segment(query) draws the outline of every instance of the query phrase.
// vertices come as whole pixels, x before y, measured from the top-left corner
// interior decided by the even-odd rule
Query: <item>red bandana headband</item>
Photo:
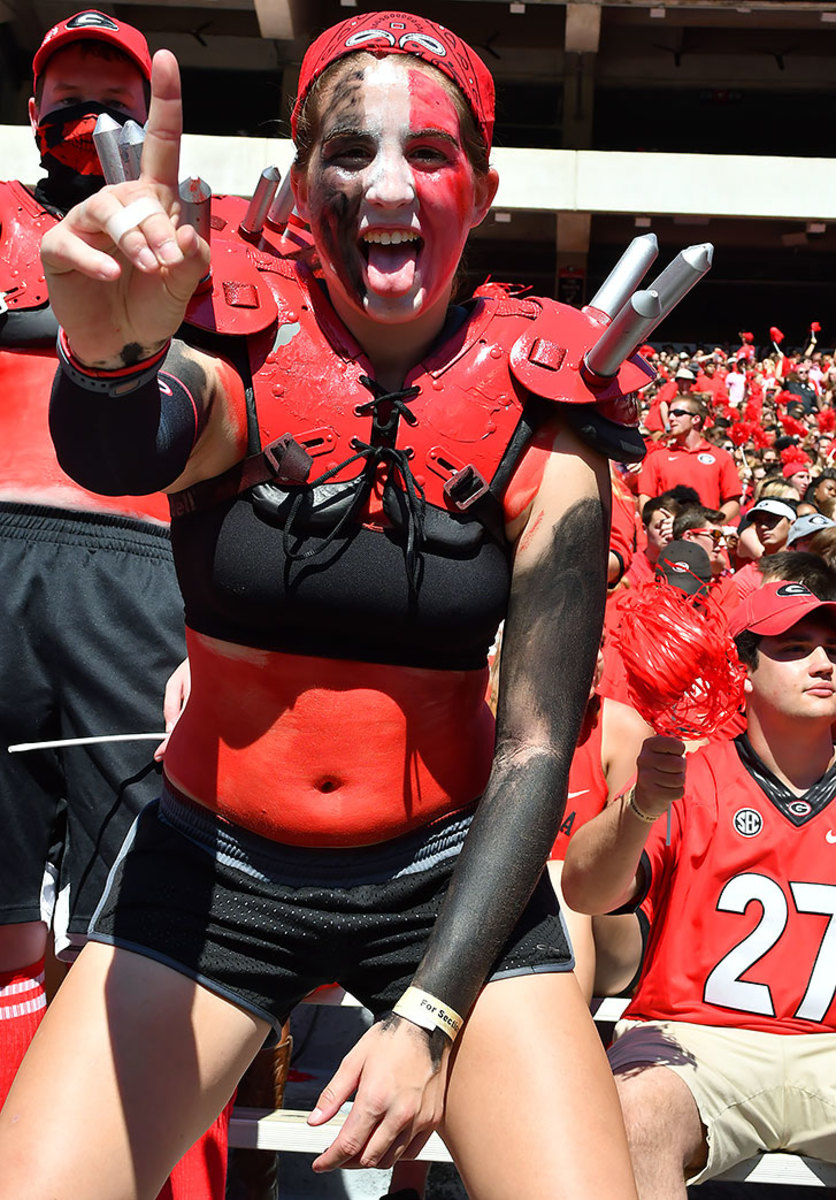
[[[448,76],[464,95],[489,150],[491,146],[494,120],[494,87],[492,78],[486,66],[468,45],[449,30],[425,18],[402,12],[387,11],[357,15],[327,30],[314,41],[306,53],[300,71],[299,92],[291,118],[292,133],[296,139],[299,110],[311,87],[326,68],[339,59],[353,52],[365,51],[377,54],[399,53],[413,55],[434,66]]]

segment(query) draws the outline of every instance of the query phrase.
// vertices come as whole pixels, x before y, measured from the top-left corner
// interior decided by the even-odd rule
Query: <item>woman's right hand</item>
[[[307,1122],[319,1126],[332,1119],[352,1094],[356,1093],[352,1109],[331,1145],[313,1161],[313,1170],[320,1173],[341,1168],[390,1168],[402,1157],[414,1158],[440,1122],[443,1112],[450,1044],[442,1033],[432,1035],[441,1046],[432,1047],[429,1034],[405,1019],[393,1015],[373,1025],[346,1056],[321,1094]]]
[[[182,112],[179,72],[176,59],[169,51],[158,51],[153,60],[151,104],[139,180],[105,187],[70,211],[43,239],[41,251],[53,311],[65,330],[74,355],[84,364],[101,369],[115,369],[151,356],[177,331],[194,288],[209,269],[209,247],[189,225],[179,225],[178,173]],[[118,225],[125,208],[141,201],[140,222],[119,233]],[[108,228],[118,236],[116,243]]]

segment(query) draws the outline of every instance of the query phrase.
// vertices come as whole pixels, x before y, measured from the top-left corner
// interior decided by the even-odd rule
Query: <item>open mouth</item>
[[[418,262],[423,246],[423,240],[417,232],[410,230],[367,230],[360,236],[360,249],[365,261],[368,284],[373,291],[396,294],[408,291],[413,285]]]

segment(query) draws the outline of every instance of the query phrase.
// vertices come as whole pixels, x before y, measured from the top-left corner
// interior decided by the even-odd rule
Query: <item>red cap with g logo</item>
[[[138,29],[112,16],[91,9],[78,12],[53,26],[46,34],[33,59],[33,72],[36,83],[49,59],[59,50],[76,41],[83,39],[101,40],[109,43],[120,50],[132,60],[146,80],[151,80],[151,58],[146,39]]]

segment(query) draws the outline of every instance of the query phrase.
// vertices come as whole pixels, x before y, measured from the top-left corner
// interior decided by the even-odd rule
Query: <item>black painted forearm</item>
[[[69,476],[91,491],[106,495],[143,495],[168,487],[182,473],[203,423],[201,398],[206,392],[206,376],[197,363],[186,357],[181,347],[174,343],[158,374],[129,395],[117,397],[93,393],[69,378],[62,368],[57,371],[51,396],[49,424],[59,463]]]
[[[590,498],[575,503],[556,526],[549,551],[514,582],[503,641],[496,752],[488,787],[479,805],[415,983],[464,1015],[468,1012],[537,883],[558,830],[566,798],[568,773],[590,688],[601,631],[606,590],[608,512],[602,500]]]

